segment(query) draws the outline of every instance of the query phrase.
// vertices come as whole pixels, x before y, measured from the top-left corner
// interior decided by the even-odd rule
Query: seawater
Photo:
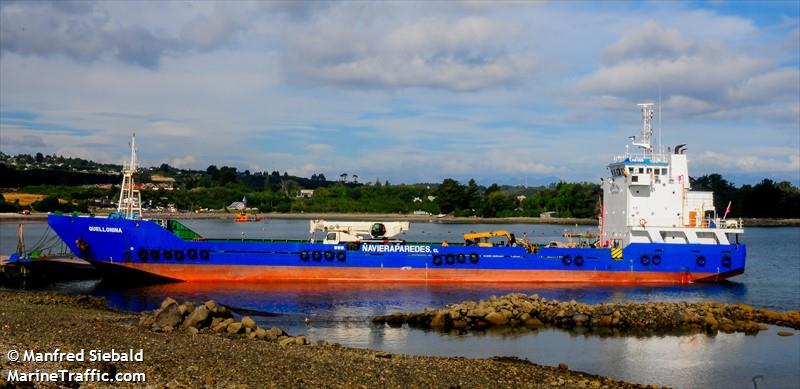
[[[742,241],[748,245],[747,270],[744,274],[724,283],[675,286],[603,286],[576,284],[465,284],[445,285],[405,284],[303,283],[237,284],[211,283],[201,284],[183,283],[130,288],[122,288],[95,281],[49,285],[45,289],[67,293],[87,293],[106,297],[114,308],[135,311],[154,309],[166,295],[182,300],[214,299],[229,306],[265,313],[254,317],[261,326],[278,326],[292,334],[305,334],[314,340],[323,339],[345,345],[409,354],[470,357],[515,356],[551,366],[564,361],[573,369],[639,383],[651,383],[686,388],[791,388],[800,387],[800,332],[790,337],[778,337],[775,332],[786,329],[773,326],[756,336],[737,334],[667,334],[647,336],[608,337],[551,329],[536,331],[509,331],[497,333],[446,334],[432,331],[371,325],[371,316],[398,311],[414,311],[469,300],[477,300],[513,292],[536,294],[549,299],[573,300],[591,303],[633,301],[688,301],[711,300],[729,303],[741,303],[778,310],[800,310],[800,227],[748,227]],[[561,225],[412,223],[411,231],[402,237],[408,241],[456,242],[464,232],[505,229],[537,242],[560,240],[565,227]],[[208,237],[297,239],[309,237],[308,222],[300,220],[269,220],[256,223],[235,223],[225,220],[186,220],[185,224]],[[16,223],[0,223],[0,250],[7,255],[16,247]],[[25,223],[25,233],[30,246],[43,234],[47,226],[42,223]],[[581,225],[582,231],[593,228]]]

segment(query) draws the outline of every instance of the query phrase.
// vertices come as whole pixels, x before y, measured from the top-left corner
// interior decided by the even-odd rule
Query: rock
[[[388,359],[392,358],[392,354],[387,352],[377,352],[375,355],[376,358],[381,358]]]
[[[280,329],[276,327],[272,327],[271,329],[265,331],[265,337],[267,340],[271,340],[273,341],[277,340],[282,336],[286,334]]]
[[[167,298],[163,300],[161,304],[160,309],[163,309],[169,305],[173,304],[177,305],[177,301],[170,297],[167,297]]]
[[[704,321],[704,325],[707,330],[713,331],[718,329],[719,325],[719,323],[713,315],[709,313],[705,316]]]
[[[155,322],[154,324],[158,327],[174,327],[180,324],[183,318],[179,311],[178,303],[173,300],[168,298],[169,302],[165,300],[166,305],[162,302],[162,308],[157,311],[155,315]]]
[[[189,315],[184,321],[182,325],[184,328],[191,327],[202,328],[208,326],[209,324],[210,313],[208,309],[205,305],[200,305],[192,311]]]
[[[465,320],[454,320],[452,323],[452,327],[455,329],[464,329],[468,328],[468,322]]]
[[[779,331],[778,330],[777,335],[782,336],[792,336],[795,335],[791,332],[785,331]]]
[[[182,303],[184,304],[178,305],[178,312],[180,312],[181,316],[185,316],[189,314],[191,311],[190,312],[189,307],[186,303]]]
[[[446,314],[443,312],[437,312],[433,317],[430,323],[430,327],[434,329],[442,329],[446,328],[447,322],[446,318]]]
[[[397,312],[385,317],[385,322],[391,326],[399,326],[406,322],[409,316],[401,312]]]
[[[587,315],[578,313],[572,316],[572,320],[574,321],[576,326],[583,326],[589,321],[589,317]]]
[[[196,335],[200,332],[199,331],[197,328],[193,327],[188,327],[187,332],[192,335]]]
[[[504,325],[508,323],[508,318],[502,314],[498,312],[492,312],[487,315],[486,315],[484,319],[489,322],[496,326],[500,326]]]
[[[241,321],[242,325],[244,328],[253,330],[257,328],[256,322],[251,318],[248,316],[244,316]]]
[[[523,325],[527,328],[531,329],[535,329],[540,328],[544,326],[543,322],[536,318],[529,318],[523,322]]]
[[[253,333],[258,339],[262,339],[266,337],[267,332],[265,329],[261,328],[257,328]]]
[[[231,311],[226,307],[221,305],[219,305],[215,314],[215,316],[227,318],[233,318],[233,315]]]
[[[247,332],[247,337],[250,339],[255,339],[256,337],[256,332],[254,331],[250,332]],[[247,330],[249,330],[248,328]]]
[[[223,323],[225,322],[221,322],[216,325],[211,327],[212,331],[216,333],[220,333],[224,332],[227,328],[227,324]]]
[[[216,313],[217,311],[217,303],[213,300],[209,300],[204,303],[204,304],[210,312]]]
[[[152,327],[155,322],[155,320],[154,316],[150,315],[145,315],[140,318],[139,325],[143,327]]]
[[[311,342],[310,341],[307,337],[303,336],[298,336],[294,338],[297,345],[310,345]]]
[[[562,362],[563,363],[559,363],[558,368],[561,370],[568,370],[569,368],[567,364]]]
[[[291,344],[296,344],[296,342],[294,338],[290,337],[286,336],[288,337],[282,337],[282,338],[278,340],[280,346],[285,347]]]
[[[243,327],[242,323],[236,322],[234,322],[227,325],[227,329],[226,329],[229,334],[236,334],[242,332],[243,332]]]
[[[209,326],[209,327],[213,328],[225,320],[225,319],[217,317],[213,318]],[[210,316],[210,311],[209,314]]]

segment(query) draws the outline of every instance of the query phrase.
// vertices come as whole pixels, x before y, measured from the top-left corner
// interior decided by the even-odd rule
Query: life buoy
[[[336,253],[336,257],[337,261],[341,262],[345,262],[346,258],[346,253],[343,251],[339,251]]]
[[[651,263],[654,265],[660,265],[662,261],[662,259],[660,255],[656,254],[651,259]]]
[[[446,263],[450,265],[454,264],[455,262],[455,255],[453,254],[447,254],[445,258]]]
[[[301,251],[299,255],[300,260],[304,261],[308,261],[310,257],[308,251],[303,250],[305,251]]]
[[[181,250],[175,250],[174,253],[174,258],[179,261],[183,261],[184,259],[184,252]]]
[[[443,262],[442,259],[441,255],[440,255],[437,254],[432,256],[432,263],[437,266],[441,266]]]
[[[150,256],[152,260],[156,261],[160,259],[160,251],[158,250],[151,250],[150,252]]]
[[[651,259],[650,259],[649,255],[645,254],[642,254],[640,257],[640,262],[644,265],[646,266],[650,264]]]
[[[330,261],[332,261],[334,258],[334,254],[332,251],[328,250],[327,250],[324,252],[324,256],[325,260]]]
[[[313,251],[311,255],[311,258],[315,261],[320,261],[322,257],[322,254],[318,251]]]
[[[456,257],[458,263],[463,264],[466,262],[466,256],[462,253],[461,253],[457,255],[457,259]]]
[[[724,255],[722,258],[721,263],[723,267],[730,268],[732,265],[732,258],[728,255]]]
[[[149,255],[148,250],[143,248],[138,250],[138,257],[141,261],[145,261],[148,259]]]
[[[568,266],[572,264],[572,257],[568,255],[564,255],[561,259],[563,264],[566,266]]]
[[[582,266],[584,263],[584,258],[581,256],[576,256],[573,261],[576,266]]]
[[[187,256],[190,260],[194,260],[197,259],[197,251],[195,248],[191,248],[187,250]]]
[[[643,218],[639,220],[639,223],[641,227],[645,227],[646,223],[647,225],[647,220],[644,218]]]
[[[472,264],[476,264],[479,262],[479,258],[478,254],[474,253],[471,253],[469,256],[469,260]]]
[[[706,263],[706,258],[703,256],[698,256],[696,259],[696,264],[700,267],[704,267]]]
[[[163,250],[163,258],[166,260],[171,260],[173,259],[172,250]]]
[[[208,260],[209,258],[209,251],[207,250],[200,250],[199,255],[202,260]]]

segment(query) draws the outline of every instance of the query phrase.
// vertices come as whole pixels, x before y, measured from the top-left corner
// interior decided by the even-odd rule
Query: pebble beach
[[[142,383],[48,382],[31,384],[24,382],[5,382],[9,371],[44,371],[96,369],[105,372],[138,372],[146,374],[146,387],[195,388],[308,387],[512,387],[573,388],[656,388],[645,384],[630,383],[570,370],[567,361],[559,366],[543,366],[515,358],[467,359],[402,355],[364,349],[348,348],[326,342],[286,341],[300,339],[282,334],[284,342],[250,335],[238,330],[216,332],[209,328],[193,330],[179,324],[170,329],[154,331],[146,316],[108,309],[102,297],[71,296],[34,292],[0,292],[0,347],[5,355],[9,350],[33,350],[37,352],[93,350],[143,350],[142,362],[12,362],[5,358],[2,362],[1,387],[141,387]],[[192,313],[183,311],[180,317],[184,320]]]

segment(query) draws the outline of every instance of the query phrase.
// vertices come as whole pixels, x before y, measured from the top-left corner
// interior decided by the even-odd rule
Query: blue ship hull
[[[181,281],[250,281],[295,280],[450,282],[578,282],[601,283],[670,283],[715,282],[743,273],[745,268],[746,248],[744,244],[651,244],[633,243],[622,249],[622,258],[612,258],[612,250],[608,248],[541,248],[532,252],[523,247],[482,247],[423,243],[383,244],[365,243],[358,245],[310,243],[305,241],[214,239],[179,237],[180,232],[151,220],[139,220],[49,215],[48,224],[79,258],[89,261],[103,271],[140,273]]]

